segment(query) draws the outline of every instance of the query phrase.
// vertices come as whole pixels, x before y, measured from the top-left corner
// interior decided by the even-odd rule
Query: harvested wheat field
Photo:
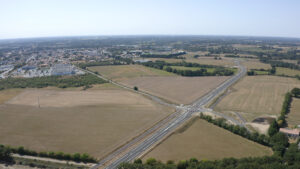
[[[286,68],[280,67],[276,67],[276,75],[280,75],[295,76],[300,76],[300,71],[298,70]]]
[[[155,123],[173,112],[173,109],[158,105],[149,99],[135,93],[115,88],[116,89],[91,89],[85,91],[73,90],[33,89],[26,89],[18,95],[0,106],[0,144],[16,146],[21,146],[38,151],[62,151],[67,153],[84,152],[88,153],[98,158],[102,157],[113,149],[127,141]]]
[[[240,112],[247,119],[245,120],[251,121],[257,117],[263,116],[274,115],[279,115],[280,113],[285,94],[290,90],[295,87],[300,87],[300,81],[294,78],[290,78],[271,76],[246,76],[239,82],[233,86],[231,92],[227,95],[216,105],[215,109],[218,111],[224,111],[222,112],[231,111],[235,111]]]
[[[175,103],[182,104],[189,104],[202,96],[218,86],[227,79],[230,77],[226,76],[221,76],[199,77],[193,77],[171,76],[166,77],[149,77],[125,78],[119,82],[131,87],[136,86],[141,90],[145,91],[162,98]]]
[[[144,76],[176,76],[175,74],[171,73],[161,70],[147,67],[140,65],[116,65],[112,66],[101,66],[89,67],[88,69],[92,71],[96,71],[100,74],[110,79],[117,80],[123,78],[143,77]]]
[[[200,160],[212,160],[221,159],[227,157],[233,157],[240,158],[242,157],[271,155],[272,151],[271,149],[246,139],[232,133],[207,122],[197,117],[188,123],[190,123],[178,130],[164,141],[143,157],[145,160],[152,157],[160,160],[164,162],[168,160],[173,160],[177,162],[181,160],[187,160],[194,157]]]
[[[271,68],[270,64],[266,64],[261,62],[257,59],[246,59],[242,62],[241,62],[243,65],[249,69],[271,69]]]
[[[292,127],[299,125],[300,125],[300,100],[299,98],[295,98],[293,97],[291,105],[290,112],[287,116],[287,119],[286,119],[289,126]]]

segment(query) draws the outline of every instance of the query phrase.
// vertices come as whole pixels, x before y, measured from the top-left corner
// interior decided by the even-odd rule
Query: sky
[[[300,37],[300,0],[0,0],[0,39],[36,37],[67,36],[108,35],[220,35],[253,36]]]

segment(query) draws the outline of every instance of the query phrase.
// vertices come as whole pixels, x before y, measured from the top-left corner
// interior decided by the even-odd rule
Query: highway
[[[133,160],[139,157],[150,148],[161,141],[168,135],[172,133],[176,128],[191,118],[194,113],[199,112],[206,111],[208,110],[203,107],[217,97],[222,93],[229,87],[236,82],[246,74],[246,68],[240,64],[238,60],[234,60],[236,64],[239,69],[238,73],[207,94],[196,101],[193,104],[183,107],[182,110],[184,112],[180,113],[176,112],[174,116],[176,116],[171,118],[160,123],[149,129],[153,133],[146,139],[142,141],[136,146],[131,149],[125,153],[121,155],[119,151],[117,154],[113,154],[103,161],[103,160],[92,168],[95,169],[101,167],[105,162],[113,159],[116,158],[116,160],[109,164],[105,169],[113,169],[117,168],[120,163],[124,162],[128,162]],[[218,115],[239,125],[244,125],[239,122],[221,113],[216,112],[212,111],[211,112]],[[139,140],[133,140],[133,144],[143,139],[146,135],[138,136]],[[131,146],[127,145],[129,146],[125,148],[129,148]],[[164,126],[163,123],[167,123]],[[116,156],[118,153],[118,159]]]

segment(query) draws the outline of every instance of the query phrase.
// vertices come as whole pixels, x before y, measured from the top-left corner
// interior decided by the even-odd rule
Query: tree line
[[[270,142],[269,137],[263,134],[260,134],[256,132],[251,133],[244,127],[243,127],[236,125],[228,124],[224,118],[218,118],[214,119],[210,116],[209,115],[205,115],[202,113],[200,113],[200,118],[219,127],[220,127],[233,133],[241,136],[245,138],[253,141],[266,146],[270,146]]]
[[[271,69],[262,69],[264,68],[258,69],[252,69],[247,72],[247,75],[249,76],[260,75],[255,71],[259,71],[266,72],[267,75],[272,75],[276,74],[276,67],[274,66],[273,65]]]
[[[181,55],[185,55],[187,53],[185,52],[177,52],[179,53],[164,54],[144,54],[140,55],[140,57],[147,58],[169,58],[180,59],[184,59],[184,57],[180,57]]]
[[[12,88],[41,88],[51,86],[62,88],[73,87],[90,86],[88,85],[107,83],[104,80],[99,78],[94,75],[90,74],[83,74],[85,75],[67,76],[45,76],[41,77],[25,78],[12,78],[10,77],[5,79],[1,79],[0,82],[0,90]]]
[[[293,144],[289,149],[285,156],[281,157],[277,156],[249,157],[237,159],[238,158],[223,158],[225,159],[210,161],[212,160],[199,160],[195,158],[192,158],[188,160],[182,160],[177,163],[171,160],[167,161],[166,163],[162,163],[162,162],[153,158],[147,159],[144,163],[142,160],[138,159],[131,163],[126,162],[121,164],[117,169],[299,169],[300,165],[299,150],[297,149],[297,145]]]
[[[77,66],[83,69],[86,69],[87,67],[98,66],[116,65],[125,65],[132,64],[134,63],[132,59],[128,58],[116,57],[114,57],[114,60],[108,61],[92,62],[85,63],[81,63],[77,64]]]
[[[211,123],[229,131],[233,133],[241,136],[245,138],[263,145],[271,147],[274,152],[274,154],[281,156],[284,154],[285,150],[288,146],[289,145],[287,136],[282,133],[279,133],[279,128],[277,128],[276,132],[272,133],[268,132],[269,136],[263,135],[265,134],[260,134],[257,132],[249,132],[245,127],[241,127],[237,125],[228,124],[225,119],[221,118],[213,119],[211,116],[205,115],[204,116],[202,112],[199,117]],[[269,132],[271,128],[270,126],[269,130]]]
[[[0,145],[0,161],[5,162],[9,162],[13,160],[11,154],[12,153],[23,155],[26,155],[40,157],[44,157],[56,159],[61,160],[75,161],[76,162],[93,163],[97,162],[97,160],[86,153],[80,154],[81,153],[76,153],[72,154],[60,152],[38,152],[31,150],[25,149],[25,148],[21,146],[17,148],[8,146]]]
[[[281,61],[276,60],[272,60],[269,58],[264,57],[260,57],[260,61],[264,63],[270,64],[273,67],[281,67],[293,69],[300,70],[300,66],[296,64],[292,63],[289,63]]]
[[[223,67],[219,66],[207,65],[202,65],[197,63],[181,62],[172,63],[168,63],[164,61],[154,61],[156,62],[149,61],[151,62],[141,63],[141,64],[145,66],[154,68],[167,71],[167,72],[171,72],[182,76],[230,76],[234,74],[234,71],[230,69]],[[195,67],[200,68],[197,70],[183,70],[170,67],[173,66],[191,67]],[[213,72],[209,72],[208,73],[207,68],[214,68]]]

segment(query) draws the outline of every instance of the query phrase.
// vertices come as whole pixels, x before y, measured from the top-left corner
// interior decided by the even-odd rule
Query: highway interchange
[[[237,121],[221,113],[215,112],[211,110],[204,108],[205,105],[212,101],[221,94],[229,87],[236,82],[246,74],[246,68],[240,64],[238,60],[234,60],[236,64],[239,69],[239,72],[216,88],[190,105],[182,107],[177,106],[178,110],[173,114],[155,125],[142,134],[120,148],[118,149],[102,160],[96,165],[91,168],[94,169],[104,166],[105,163],[110,162],[105,168],[108,169],[114,169],[118,167],[122,162],[128,162],[133,160],[139,157],[153,146],[162,141],[165,137],[173,132],[179,126],[191,118],[194,113],[208,111],[224,118],[228,120],[237,125],[244,126],[244,124]],[[150,97],[154,100],[162,104],[166,104],[169,106],[175,106],[165,102],[158,98],[147,93],[138,91],[141,94],[146,95]],[[101,78],[109,81],[114,84],[127,89],[132,89],[120,84],[116,83],[99,75],[96,75]],[[130,151],[123,152],[128,149]],[[137,144],[137,147],[132,145]]]

